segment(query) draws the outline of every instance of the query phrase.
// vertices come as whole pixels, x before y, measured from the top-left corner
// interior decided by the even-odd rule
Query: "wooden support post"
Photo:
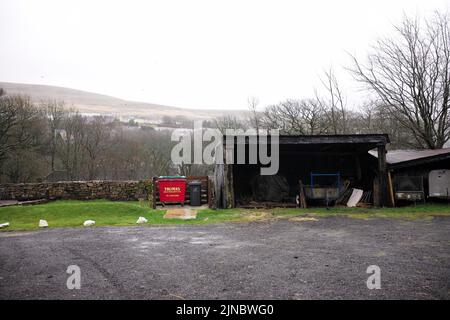
[[[224,181],[222,193],[222,208],[226,209],[227,207],[228,209],[228,201],[229,199],[228,194],[229,184],[228,169],[228,165],[224,164],[223,169],[224,167]]]
[[[395,201],[393,185],[392,180],[391,173],[389,170],[387,176],[388,183],[389,201],[389,206],[391,207],[395,207]]]
[[[213,207],[212,186],[211,178],[207,177],[207,199],[208,207],[211,208]]]
[[[228,140],[224,150],[224,156],[225,160],[224,171],[224,199],[223,208],[234,208],[235,205],[234,200],[234,190],[233,171],[234,151],[234,142],[230,144]]]
[[[235,206],[234,189],[233,168],[233,164],[228,164],[226,165],[225,166],[225,179],[226,177],[225,184],[225,200],[226,198],[225,208],[234,208]]]
[[[304,190],[304,186],[301,180],[299,182],[299,204],[300,208],[307,208],[306,196],[305,195]]]
[[[157,186],[156,185],[156,181],[157,177],[153,177],[152,180],[152,208],[155,209],[156,209],[156,190]]]
[[[379,185],[379,181],[378,177],[375,177],[373,180],[373,204],[375,207],[379,207],[380,205],[380,196],[379,192],[380,190]]]
[[[378,154],[378,175],[379,185],[378,183],[379,190],[380,202],[380,206],[383,207],[388,205],[387,188],[387,174],[386,155],[386,151],[385,144],[380,144],[377,146]]]
[[[215,165],[214,176],[214,196],[215,208],[224,208],[224,199],[225,179],[225,175],[224,164],[217,164]]]

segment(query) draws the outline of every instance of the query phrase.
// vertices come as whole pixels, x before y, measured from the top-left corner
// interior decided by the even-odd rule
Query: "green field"
[[[261,220],[289,218],[295,216],[304,216],[321,217],[337,215],[363,219],[380,218],[430,219],[436,216],[450,216],[450,204],[433,204],[421,205],[399,208],[372,208],[374,209],[336,207],[328,209],[322,208],[294,209],[225,209],[219,210],[203,209],[199,211],[196,219],[191,220],[163,219],[164,210],[153,210],[144,203],[134,202],[116,202],[104,200],[85,201],[61,200],[45,204],[28,206],[12,206],[0,208],[0,223],[9,222],[10,226],[0,230],[4,231],[13,230],[27,230],[38,229],[39,219],[44,219],[48,221],[50,227],[81,227],[84,221],[89,219],[97,221],[95,226],[127,226],[135,225],[139,216],[145,217],[148,221],[147,225],[188,224],[201,224],[223,222],[244,222]]]

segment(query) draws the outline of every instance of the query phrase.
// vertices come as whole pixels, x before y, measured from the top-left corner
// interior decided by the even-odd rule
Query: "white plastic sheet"
[[[360,201],[363,194],[363,190],[359,189],[353,189],[353,191],[347,203],[347,207],[355,207],[359,201]]]
[[[144,217],[139,217],[137,221],[135,222],[138,224],[143,224],[148,222],[148,220]]]
[[[39,220],[39,226],[40,228],[44,228],[49,226],[47,221],[43,219]]]
[[[83,223],[84,227],[85,225],[86,227],[95,225],[95,221],[91,220],[87,220]]]

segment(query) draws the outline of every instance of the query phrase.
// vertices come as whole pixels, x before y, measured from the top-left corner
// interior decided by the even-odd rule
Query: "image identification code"
[[[253,305],[243,304],[236,304],[225,305],[227,304],[220,305],[220,308],[216,309],[211,307],[201,306],[193,306],[195,307],[184,305],[177,307],[176,314],[179,315],[201,315],[206,318],[211,314],[219,314],[226,317],[233,315],[269,315],[273,314],[273,305],[261,305],[257,304]]]

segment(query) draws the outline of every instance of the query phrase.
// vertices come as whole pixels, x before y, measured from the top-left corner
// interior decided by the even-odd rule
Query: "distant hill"
[[[225,110],[213,110],[189,109],[174,107],[142,102],[129,101],[105,95],[68,88],[54,86],[14,83],[0,82],[0,88],[11,94],[24,94],[29,96],[33,102],[39,102],[47,100],[51,100],[64,101],[67,107],[73,107],[82,113],[89,114],[96,114],[116,116],[122,118],[132,118],[152,120],[157,120],[164,116],[184,116],[190,119],[201,119],[205,120],[229,114],[240,116],[244,116],[247,111]]]

